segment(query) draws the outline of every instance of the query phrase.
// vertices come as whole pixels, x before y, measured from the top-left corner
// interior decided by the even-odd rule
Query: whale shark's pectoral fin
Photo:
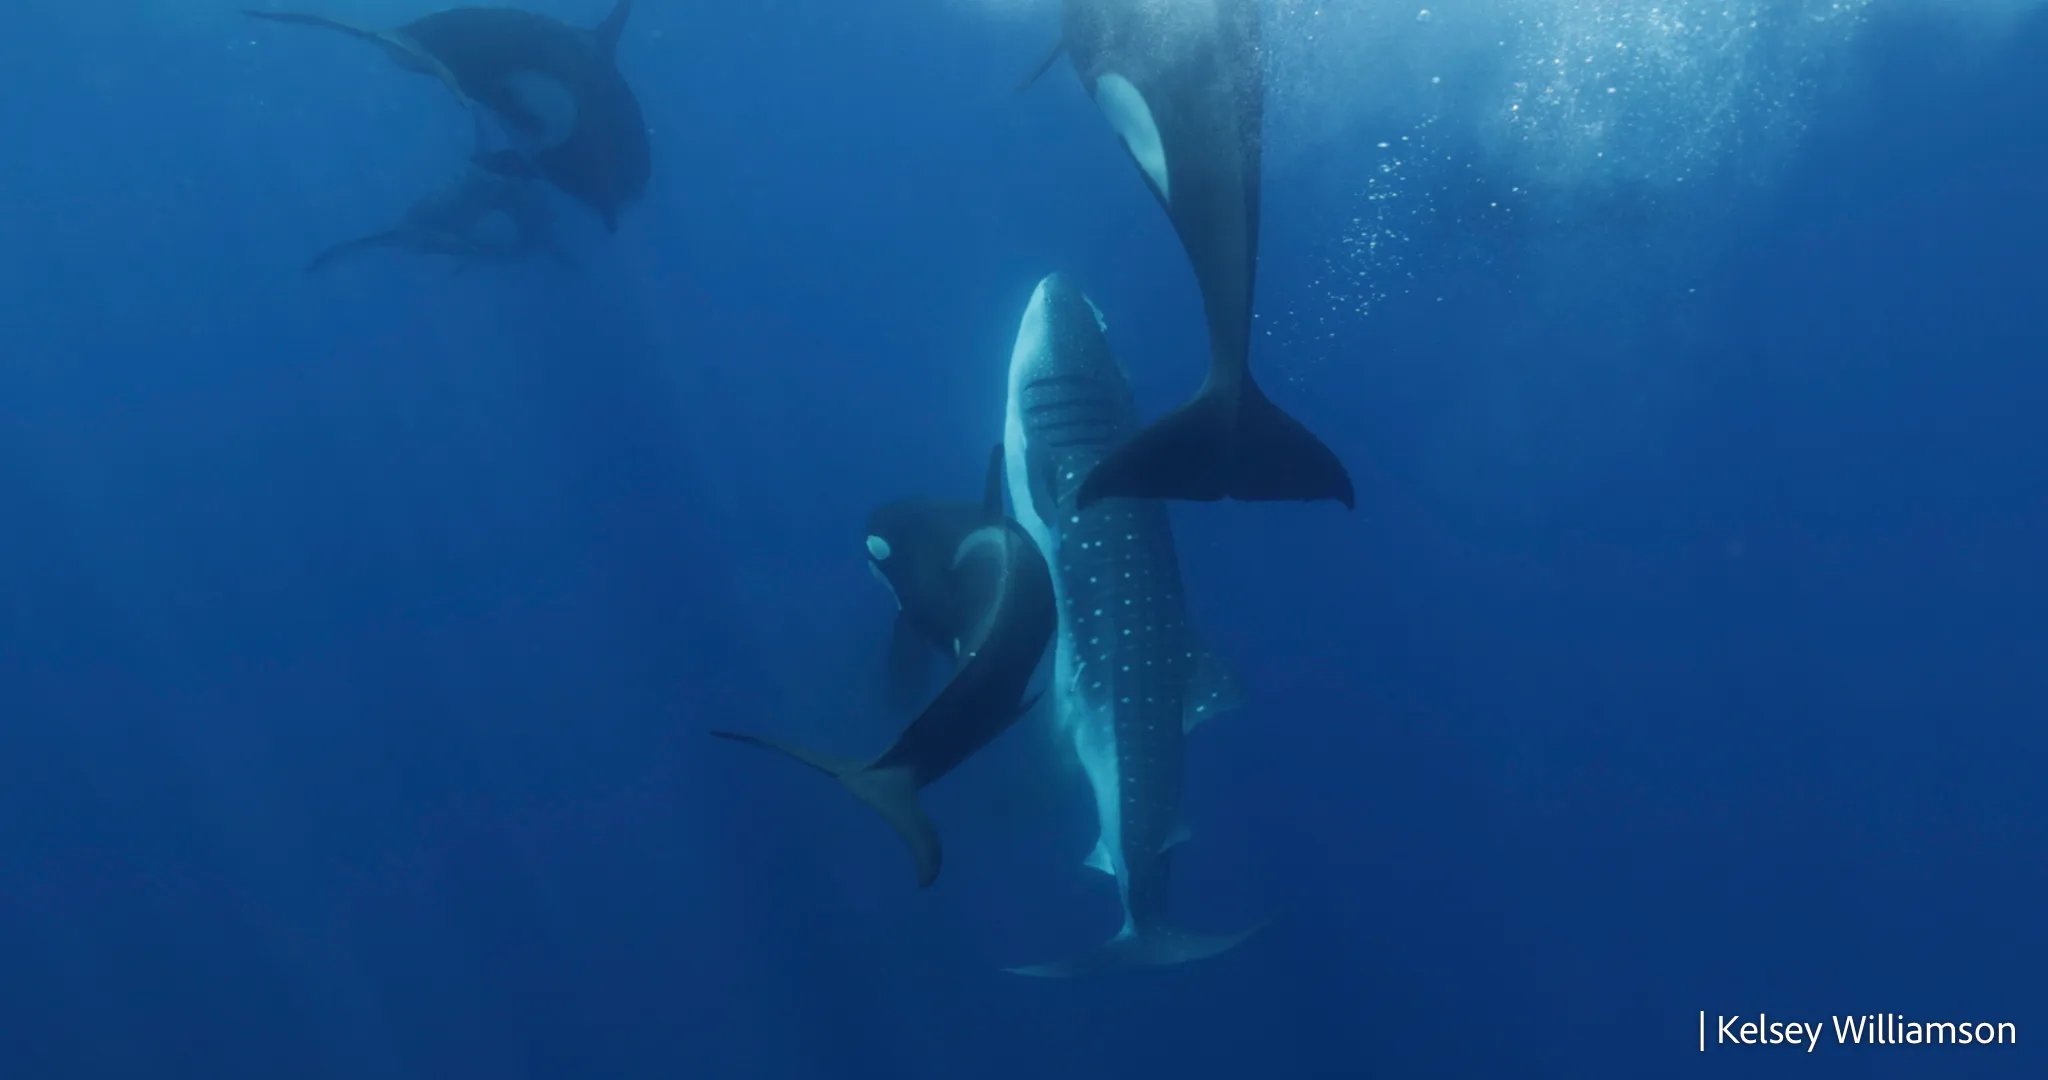
[[[1065,50],[1065,42],[1063,37],[1056,40],[1043,58],[1028,75],[1017,85],[1015,92],[1022,93],[1031,88],[1059,58]]]
[[[1113,857],[1105,842],[1099,839],[1097,843],[1085,861],[1085,865],[1113,877],[1116,873]]]
[[[1209,385],[1191,401],[1148,426],[1094,465],[1075,496],[1078,509],[1111,497],[1214,501],[1225,499],[1264,501],[1332,499],[1351,509],[1355,504],[1353,486],[1344,465],[1314,434],[1271,402],[1246,376],[1230,389]]]
[[[1191,839],[1191,829],[1183,823],[1176,826],[1159,848],[1160,853],[1168,852]]]
[[[625,26],[630,16],[634,0],[618,0],[609,14],[592,32],[594,41],[600,53],[608,58],[614,57]]]
[[[1215,655],[1199,648],[1195,653],[1184,694],[1184,732],[1191,732],[1202,723],[1222,713],[1230,712],[1242,707],[1244,703],[1243,690],[1235,674]]]
[[[936,879],[942,862],[937,830],[916,799],[917,785],[913,772],[906,767],[871,768],[855,761],[817,754],[775,740],[727,731],[712,731],[714,737],[770,748],[834,777],[851,792],[878,812],[903,838],[912,850],[920,887],[929,887]]]

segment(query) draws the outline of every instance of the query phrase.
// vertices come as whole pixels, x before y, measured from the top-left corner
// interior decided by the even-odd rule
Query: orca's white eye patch
[[[878,561],[884,561],[890,558],[893,549],[885,539],[876,535],[869,535],[866,539],[866,547],[872,558]]]
[[[1156,190],[1161,201],[1170,203],[1171,187],[1165,150],[1153,112],[1136,85],[1122,75],[1111,73],[1099,76],[1094,86],[1093,97],[1113,129]]]
[[[522,115],[516,119],[537,150],[558,147],[574,134],[579,122],[579,105],[574,91],[559,78],[542,72],[520,69],[505,75],[502,80],[503,88],[517,102]]]

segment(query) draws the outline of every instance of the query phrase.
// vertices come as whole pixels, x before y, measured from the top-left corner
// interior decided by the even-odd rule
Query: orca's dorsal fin
[[[999,443],[994,446],[989,459],[986,474],[982,505],[985,512],[991,520],[1000,520],[1004,515],[1003,487],[1005,471],[1005,454],[1003,445]]]
[[[1055,40],[1051,48],[1030,74],[1017,85],[1016,92],[1021,94],[1032,87],[1057,60],[1064,51],[1065,43],[1063,37]]]
[[[618,0],[613,9],[592,32],[599,51],[606,57],[615,56],[618,44],[633,6],[633,0]]]

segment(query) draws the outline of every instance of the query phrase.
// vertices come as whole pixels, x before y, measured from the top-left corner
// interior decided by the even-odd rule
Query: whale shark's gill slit
[[[1021,388],[1027,393],[1042,389],[1065,386],[1099,387],[1098,381],[1088,375],[1069,373],[1055,373],[1035,377],[1025,382]]]
[[[1095,403],[1082,401],[1051,404],[1026,409],[1026,417],[1031,423],[1033,430],[1041,430],[1050,426],[1079,422],[1113,424],[1118,421],[1113,411]]]
[[[1114,431],[1118,426],[1112,422],[1097,417],[1080,416],[1049,420],[1033,427],[1034,436],[1043,437],[1087,431],[1099,432],[1106,436]]]

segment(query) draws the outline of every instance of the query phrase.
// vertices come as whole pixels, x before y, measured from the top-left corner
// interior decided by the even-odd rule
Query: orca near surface
[[[1342,462],[1313,433],[1273,403],[1251,378],[1249,355],[1258,241],[1263,97],[1258,3],[1252,0],[1063,0],[1061,42],[1026,82],[1027,87],[1064,51],[1086,89],[1170,219],[1195,274],[1202,297],[1211,351],[1205,381],[1194,398],[1134,435],[1095,465],[1077,492],[1078,507],[1115,496],[1205,501],[1335,500],[1354,507],[1353,485]]]
[[[929,627],[958,628],[956,669],[943,687],[883,754],[866,761],[825,756],[771,738],[717,730],[713,736],[771,748],[830,775],[883,816],[911,848],[920,887],[930,887],[940,871],[941,849],[937,830],[917,800],[917,791],[949,773],[1021,718],[1036,700],[1026,693],[1051,640],[1057,617],[1048,567],[1033,539],[1015,522],[1001,515],[999,502],[991,516],[980,508],[963,518],[956,503],[895,503],[889,516],[899,540],[878,550],[877,533],[869,532],[869,558],[883,564],[916,557],[925,567],[897,578],[877,570],[908,612],[913,604],[928,605]]]
[[[513,151],[479,156],[483,166],[515,173],[527,168],[596,212],[610,231],[616,231],[621,210],[644,193],[651,174],[651,155],[641,106],[617,66],[616,49],[634,0],[621,0],[596,28],[576,27],[536,13],[504,8],[461,7],[430,14],[395,28],[366,27],[315,14],[245,9],[254,18],[335,30],[379,45],[404,68],[439,78],[467,107],[486,109],[504,122],[520,145]]]
[[[1208,935],[1179,928],[1167,918],[1172,852],[1189,837],[1182,813],[1187,738],[1199,725],[1242,705],[1242,692],[1230,671],[1203,647],[1191,624],[1167,507],[1159,500],[1111,498],[1077,510],[1073,496],[1091,467],[1138,426],[1138,416],[1128,383],[1107,341],[1102,315],[1077,287],[1057,273],[1039,282],[1020,324],[1009,368],[1005,436],[1008,487],[1017,520],[1035,539],[1050,565],[1059,615],[1050,688],[1055,730],[1075,754],[1094,796],[1099,837],[1086,863],[1115,882],[1124,918],[1121,929],[1104,944],[1069,960],[1010,969],[1026,976],[1076,976],[1189,962],[1229,951],[1254,931]]]
[[[457,271],[475,262],[511,262],[544,252],[563,262],[568,258],[556,244],[552,230],[553,214],[536,181],[515,179],[470,166],[457,182],[417,199],[394,226],[333,245],[316,254],[304,269],[309,274],[319,272],[348,256],[381,248],[455,258]]]

